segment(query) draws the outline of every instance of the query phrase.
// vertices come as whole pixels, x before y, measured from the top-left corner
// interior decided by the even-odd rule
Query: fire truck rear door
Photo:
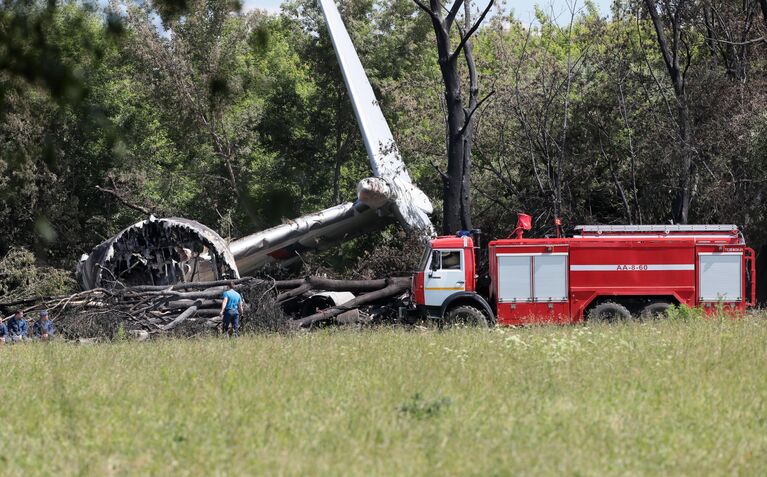
[[[698,259],[699,282],[698,299],[700,303],[721,301],[725,303],[742,302],[743,278],[742,264],[743,260],[743,252],[698,252]]]

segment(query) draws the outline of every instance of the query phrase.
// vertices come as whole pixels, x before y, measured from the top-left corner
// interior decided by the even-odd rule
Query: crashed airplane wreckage
[[[300,217],[278,226],[240,238],[229,243],[213,230],[195,221],[181,218],[150,218],[132,225],[94,248],[90,254],[82,256],[77,273],[79,284],[83,290],[99,288],[115,289],[144,285],[157,286],[237,278],[251,274],[267,263],[276,261],[286,263],[297,259],[300,252],[327,249],[340,242],[381,227],[395,218],[408,230],[421,234],[425,239],[434,234],[429,215],[432,211],[430,200],[413,182],[395,144],[392,134],[333,0],[319,0],[370,161],[374,177],[361,180],[357,188],[357,200]]]
[[[65,296],[40,296],[0,303],[0,310],[21,310],[27,313],[48,310],[61,336],[70,339],[112,338],[119,335],[121,329],[128,335],[143,339],[156,334],[194,335],[218,327],[220,323],[221,294],[227,281],[177,283],[171,286],[147,285],[111,289],[96,288]],[[374,280],[335,280],[319,277],[275,281],[246,277],[233,280],[236,288],[244,295],[248,305],[243,316],[243,325],[250,330],[276,331],[311,327],[321,323],[344,324],[367,324],[398,322],[398,298],[410,287],[410,277],[397,277]]]

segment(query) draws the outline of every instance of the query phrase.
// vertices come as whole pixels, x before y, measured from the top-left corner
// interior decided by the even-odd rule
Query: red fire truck
[[[633,225],[629,226],[585,225],[575,227],[576,233],[573,237],[529,239],[522,236],[522,228],[518,227],[516,237],[489,242],[489,290],[478,293],[474,238],[469,233],[433,238],[424,257],[421,270],[414,275],[412,294],[419,313],[453,322],[468,322],[481,325],[497,322],[503,326],[545,322],[568,323],[589,319],[627,319],[633,316],[661,314],[668,306],[681,304],[713,310],[722,308],[737,314],[755,303],[755,253],[744,244],[743,236],[736,225]]]

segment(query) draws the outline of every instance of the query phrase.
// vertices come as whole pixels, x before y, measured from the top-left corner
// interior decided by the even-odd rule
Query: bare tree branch
[[[720,43],[737,46],[743,46],[755,44],[765,42],[763,43],[767,43],[767,37],[761,37],[739,42],[730,41],[716,38],[706,37],[705,39],[709,41],[714,41]]]
[[[437,14],[419,0],[413,0],[419,8],[420,8],[427,13],[431,17],[433,21],[439,22],[440,20]]]
[[[484,19],[494,4],[494,0],[490,0],[490,1],[478,19],[474,24],[463,37],[461,41],[457,47],[452,54],[450,58],[452,60],[456,57],[464,47],[466,43],[476,31],[484,20]]]
[[[139,212],[146,216],[152,215],[152,211],[144,207],[134,203],[130,201],[117,191],[113,181],[113,189],[105,188],[99,186],[95,186],[98,191],[108,194],[112,196],[125,206],[131,209]]]
[[[445,26],[448,31],[451,27],[453,22],[461,6],[464,2],[464,0],[455,0],[455,2],[452,6],[445,20]]]
[[[471,120],[474,114],[482,105],[485,101],[495,94],[495,91],[491,91],[480,100],[475,107],[470,110],[467,114],[466,112],[466,118],[464,126],[461,130],[461,135],[465,131]]]

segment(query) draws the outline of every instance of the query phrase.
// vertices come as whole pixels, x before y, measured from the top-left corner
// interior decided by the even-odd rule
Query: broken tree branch
[[[494,4],[494,0],[490,0],[490,1],[477,20],[474,24],[462,38],[459,44],[456,48],[451,56],[451,60],[457,57],[466,44],[466,43],[477,30]]]
[[[167,331],[171,330],[193,315],[198,309],[202,302],[201,300],[197,300],[193,305],[188,308],[181,314],[170,323],[161,327],[162,331]]]
[[[408,288],[410,283],[410,279],[406,277],[400,277],[387,279],[387,286],[379,290],[362,295],[346,303],[332,307],[298,320],[294,320],[291,324],[296,327],[307,327],[317,322],[327,320],[347,311],[358,308],[363,305],[369,304],[382,299],[387,298],[402,292]]]
[[[146,216],[152,215],[152,211],[142,206],[133,203],[128,200],[122,196],[119,192],[113,189],[104,188],[98,185],[94,187],[99,191],[108,194],[112,196],[125,206],[131,209],[139,212]]]

